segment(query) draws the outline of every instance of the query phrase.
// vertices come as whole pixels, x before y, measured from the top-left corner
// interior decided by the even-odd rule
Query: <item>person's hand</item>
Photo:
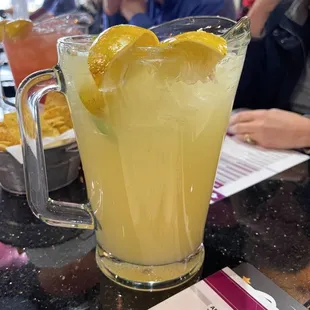
[[[103,9],[106,14],[110,16],[114,15],[116,13],[120,10],[120,6],[121,0],[102,0],[103,2]]]
[[[271,109],[269,110],[265,110],[245,111],[237,113],[231,116],[228,132],[234,135],[239,139],[246,142],[252,142],[265,148],[284,149],[288,149],[308,147],[310,146],[310,119],[307,118],[296,113],[275,109]]]
[[[282,0],[256,0],[247,15],[250,19],[251,23],[251,33],[253,37],[260,37],[265,25],[265,24],[271,13],[276,7],[280,2]]]
[[[121,14],[124,16],[127,21],[130,21],[134,15],[141,13],[146,13],[147,8],[146,5],[146,1],[144,0],[121,0],[120,9]]]

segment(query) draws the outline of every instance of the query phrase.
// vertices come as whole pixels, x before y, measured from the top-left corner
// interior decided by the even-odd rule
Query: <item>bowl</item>
[[[48,182],[48,188],[50,192],[60,189],[70,184],[78,177],[80,164],[80,158],[76,141],[70,143],[50,148],[44,150]],[[14,194],[25,195],[26,191],[24,179],[23,165],[16,160],[10,153],[4,151],[0,153],[0,160],[1,164],[0,169],[0,185],[4,190]]]

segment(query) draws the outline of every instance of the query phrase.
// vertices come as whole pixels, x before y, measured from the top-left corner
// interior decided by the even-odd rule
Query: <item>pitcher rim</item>
[[[178,18],[171,21],[166,22],[159,25],[153,26],[149,29],[153,31],[153,30],[162,26],[168,26],[178,22],[186,21],[190,21],[192,20],[194,22],[198,20],[219,20],[226,21],[232,23],[232,26],[236,25],[239,22],[229,18],[217,15],[218,16],[203,15],[205,16],[191,16]],[[246,46],[247,46],[250,41],[251,36],[250,23],[249,19],[247,17],[248,21],[248,29],[244,31],[244,33],[237,38],[232,39],[238,41],[240,41],[248,36],[248,40],[247,40],[242,43],[241,43],[239,47]]]
[[[193,16],[181,17],[176,19],[170,20],[172,21],[165,22],[161,24],[153,26],[148,29],[152,30],[160,26],[167,25],[184,20],[191,20],[189,19],[195,20],[212,19],[214,20],[215,19],[223,20],[236,24],[237,22],[229,18],[220,16],[219,15],[215,16],[209,15],[203,15],[199,16]]]
[[[79,34],[81,35],[66,36],[62,37],[57,40],[57,46],[58,44],[71,45],[85,45],[86,42],[82,42],[74,41],[76,39],[93,39],[91,40],[93,41],[89,40],[89,43],[91,43],[96,39],[98,35],[86,34]]]
[[[57,45],[59,44],[81,46],[86,44],[84,43],[91,43],[97,38],[99,34],[94,35],[92,34],[83,34],[81,35],[65,36],[57,40]],[[190,20],[208,20],[206,19],[213,20],[219,20],[226,21],[231,23],[236,26],[237,22],[231,19],[225,17],[219,16],[211,16],[205,15],[207,16],[194,16],[184,17],[180,18],[151,27],[150,30],[156,29],[158,27],[164,26],[168,26],[174,23],[179,22]],[[245,31],[246,32],[240,36],[243,38],[247,35],[250,36],[251,32],[249,27],[249,29]],[[82,39],[82,38],[90,41],[87,42],[79,42],[78,39]],[[248,42],[243,42],[247,45]],[[238,42],[241,39],[237,39]],[[77,39],[77,41],[74,40]]]

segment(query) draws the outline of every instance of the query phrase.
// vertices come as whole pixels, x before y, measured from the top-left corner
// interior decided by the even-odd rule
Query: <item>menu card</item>
[[[161,303],[150,309],[154,310],[170,310],[174,309],[183,310],[253,310],[306,310],[306,308],[291,297],[274,283],[249,264],[245,263],[236,268],[233,272],[230,268],[226,268],[212,275]]]
[[[310,156],[294,151],[285,151],[267,150],[254,145],[250,145],[242,142],[233,137],[226,136],[222,149],[220,160],[219,162],[211,200],[211,204],[215,202],[230,196],[264,180],[284,171],[303,162],[308,160]]]

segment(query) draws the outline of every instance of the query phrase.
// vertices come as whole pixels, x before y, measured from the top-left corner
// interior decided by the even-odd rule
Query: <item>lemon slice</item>
[[[104,98],[103,93],[99,91],[94,82],[90,81],[87,82],[89,83],[86,83],[82,86],[79,89],[79,96],[84,105],[89,112],[93,115],[95,115],[99,117],[104,115]]]
[[[20,39],[24,38],[32,31],[33,25],[31,20],[25,19],[16,19],[6,24],[4,30],[4,35],[8,37],[10,39]]]
[[[4,35],[8,37],[10,39],[20,39],[24,38],[32,31],[33,25],[32,21],[30,20],[19,19],[6,23],[5,28]]]
[[[159,45],[159,41],[156,35],[152,31],[135,26],[127,25],[119,25],[110,28],[100,34],[91,47],[89,53],[88,62],[90,71],[98,87],[101,87],[106,73],[114,69],[112,68],[114,61],[127,52],[131,47],[150,47]],[[114,72],[116,77],[120,72]]]
[[[86,109],[90,112],[91,118],[99,131],[103,134],[111,136],[113,134],[113,130],[105,123],[104,119],[105,111],[104,96],[103,92],[99,91],[94,81],[93,80],[89,81],[86,80],[84,85],[79,88],[79,95],[82,102]]]
[[[4,41],[3,40],[4,34],[4,30],[5,26],[8,22],[7,20],[4,20],[0,21],[0,42]]]
[[[225,39],[219,36],[200,30],[197,31],[187,32],[168,39],[160,44],[164,46],[168,44],[168,45],[176,47],[180,44],[187,45],[187,49],[192,49],[195,47],[199,47],[205,49],[210,49],[209,53],[210,52],[216,54],[219,58],[223,58],[227,53],[227,43]]]
[[[101,89],[109,84],[116,84],[120,80],[123,69],[123,64],[130,61],[130,52],[131,48],[153,46],[159,45],[159,41],[155,34],[149,30],[135,26],[127,25],[118,25],[108,29],[99,35],[92,45],[89,52],[88,61],[89,69],[95,82],[94,84],[90,83],[86,83],[79,91],[80,98],[87,110],[94,116],[99,117],[103,115],[104,107],[105,105],[103,93],[98,89]],[[122,57],[122,62],[118,61]]]
[[[166,70],[167,75],[171,78],[178,78],[186,82],[196,83],[198,80],[205,81],[210,78],[215,69],[216,65],[227,55],[227,41],[221,37],[215,35],[204,31],[194,31],[181,34],[171,38],[161,43],[161,45],[165,50],[166,57],[174,57],[176,62],[170,62],[170,66]]]
[[[178,78],[188,83],[196,83],[198,80],[205,81],[210,78],[215,69],[216,65],[224,58],[227,52],[227,44],[224,38],[202,31],[188,32],[169,39],[161,43],[152,31],[139,27],[127,25],[120,25],[109,28],[99,35],[90,48],[88,59],[88,64],[93,80],[87,81],[79,88],[79,92],[80,98],[85,107],[96,120],[104,119],[105,101],[105,92],[111,90],[110,86],[119,86],[118,82],[122,81],[122,75],[130,63],[144,53],[132,53],[133,49],[141,47],[156,47],[160,57],[164,57],[167,61],[161,62],[155,59],[154,66],[163,79],[174,79]]]

